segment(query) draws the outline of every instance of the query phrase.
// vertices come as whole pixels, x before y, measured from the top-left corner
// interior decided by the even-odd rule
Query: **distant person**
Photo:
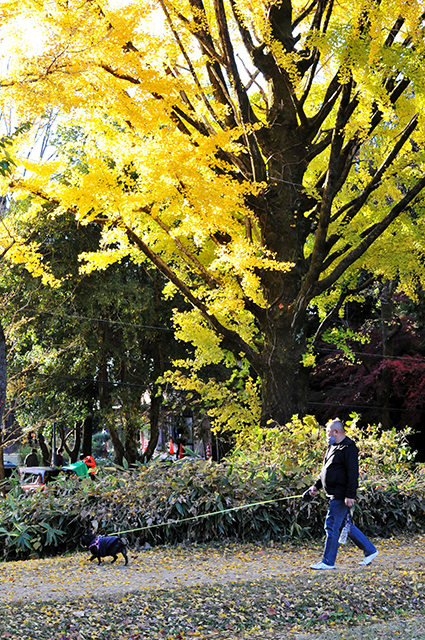
[[[96,464],[94,459],[91,455],[87,456],[83,456],[85,455],[83,454],[80,455],[80,460],[82,461],[86,464],[90,478],[93,479],[96,472]]]
[[[53,462],[55,467],[63,467],[66,463],[63,455],[64,449],[61,447],[56,450],[56,451],[53,458]]]
[[[364,552],[364,557],[360,564],[367,565],[378,556],[378,551],[368,539],[349,519],[350,509],[354,506],[358,484],[358,450],[354,442],[346,434],[342,423],[338,418],[328,422],[326,426],[326,437],[328,446],[319,477],[309,491],[312,496],[316,495],[322,487],[330,501],[325,523],[326,540],[322,560],[310,566],[311,569],[320,570],[334,569],[339,543],[340,532],[348,518],[348,537]]]
[[[24,466],[29,467],[39,466],[39,461],[36,448],[32,448],[31,452],[26,456],[24,462]]]

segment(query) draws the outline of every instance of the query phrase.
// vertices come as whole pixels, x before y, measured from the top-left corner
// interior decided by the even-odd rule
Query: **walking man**
[[[333,569],[337,555],[340,531],[355,501],[358,484],[358,449],[352,440],[346,436],[342,422],[337,418],[327,423],[326,428],[326,437],[328,445],[319,477],[309,491],[314,497],[322,487],[330,501],[325,523],[326,541],[322,560],[310,566],[311,569],[322,570]],[[364,558],[359,564],[368,565],[379,553],[375,547],[368,539],[354,524],[350,523],[350,528],[348,536],[364,553]]]

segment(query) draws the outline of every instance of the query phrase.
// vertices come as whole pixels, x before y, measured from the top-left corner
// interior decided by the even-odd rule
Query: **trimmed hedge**
[[[131,469],[112,467],[100,471],[97,481],[60,479],[33,495],[24,495],[16,483],[6,498],[0,502],[0,549],[5,559],[35,557],[78,549],[80,534],[89,526],[97,526],[100,533],[105,534],[134,530],[125,534],[131,548],[186,541],[198,543],[223,539],[254,540],[288,540],[322,536],[327,503],[322,496],[306,504],[299,498],[281,499],[301,494],[310,483],[311,476],[303,477],[299,470],[293,474],[261,466],[252,469],[248,464],[225,462],[221,464],[188,458],[178,463],[156,463]],[[412,471],[404,471],[390,479],[369,478],[361,485],[353,519],[367,536],[388,536],[395,533],[425,529],[425,474],[417,467]],[[227,511],[231,508],[258,502],[266,502],[246,509]],[[222,513],[200,518],[196,517],[217,511]],[[177,519],[179,524],[169,524]]]

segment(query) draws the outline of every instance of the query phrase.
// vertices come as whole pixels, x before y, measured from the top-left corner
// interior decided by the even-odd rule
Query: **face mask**
[[[330,436],[327,441],[329,446],[334,445],[336,440],[335,436]]]

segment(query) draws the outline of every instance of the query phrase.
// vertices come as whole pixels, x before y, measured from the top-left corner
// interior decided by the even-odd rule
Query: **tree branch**
[[[228,93],[225,79],[222,72],[221,65],[226,68],[226,62],[223,55],[217,53],[212,37],[208,29],[208,20],[202,0],[189,0],[192,12],[194,28],[185,17],[178,13],[176,13],[199,43],[202,53],[210,58],[210,61],[206,63],[207,72],[212,86],[215,99],[221,104],[231,109],[225,117],[226,126],[230,128],[237,126],[238,119],[235,107]]]
[[[193,79],[200,93],[200,95],[208,111],[215,121],[219,124],[221,128],[225,128],[215,113],[210,102],[204,92],[194,68],[192,63],[184,47],[180,37],[173,25],[169,12],[163,0],[159,0],[163,11],[170,28],[183,56],[185,59]]]
[[[192,11],[194,26],[191,23],[184,15],[173,7],[174,12],[189,31],[198,41],[201,44],[204,51],[212,60],[217,60],[221,65],[225,66],[225,61],[223,57],[216,49],[210,33],[206,26],[208,24],[206,12],[202,0],[189,0]]]
[[[366,202],[369,197],[380,185],[385,172],[391,165],[406,142],[416,127],[418,122],[418,114],[415,114],[403,131],[397,143],[385,159],[365,189],[359,196],[342,207],[331,217],[331,222],[336,221],[342,214],[348,210],[341,224],[345,226],[351,222]],[[348,250],[349,245],[346,245],[330,255],[322,264],[321,272],[327,271],[331,264]],[[326,253],[329,253],[331,249],[341,238],[341,233],[334,233],[326,240]]]
[[[240,77],[236,62],[232,43],[230,38],[223,0],[214,0],[214,5],[217,23],[224,53],[228,66],[237,97],[242,121],[245,125],[256,123],[259,121],[253,111],[246,92]],[[266,174],[264,161],[262,157],[255,136],[250,130],[246,135],[248,148],[252,163],[253,179],[259,182],[265,179]]]
[[[292,4],[291,0],[280,0],[280,2],[271,5],[268,12],[268,16],[272,30],[272,34],[275,39],[281,43],[287,52],[292,52],[295,40],[292,34]]]
[[[167,279],[171,281],[193,306],[198,309],[203,317],[218,333],[222,338],[222,344],[225,349],[236,353],[243,352],[254,367],[260,366],[259,357],[252,347],[246,342],[242,338],[237,332],[227,328],[211,313],[206,305],[194,295],[190,289],[176,274],[162,258],[148,247],[138,235],[124,223],[122,223],[127,236]]]
[[[236,6],[234,0],[230,0],[230,4],[232,9],[232,13],[239,30],[242,40],[247,51],[250,55],[254,52],[255,48],[256,48],[254,44],[250,33],[241,20],[240,15]]]
[[[312,341],[312,345],[316,346],[324,333],[334,320],[345,301],[350,295],[357,295],[375,282],[376,278],[373,276],[354,289],[343,289],[337,302],[320,324],[316,332]]]
[[[336,184],[338,177],[338,169],[341,150],[344,139],[344,128],[346,120],[346,108],[350,103],[350,99],[352,87],[352,81],[344,85],[341,101],[338,110],[332,139],[330,156],[321,207],[320,209],[318,226],[311,258],[311,262],[309,271],[306,277],[306,282],[311,282],[315,281],[319,274],[325,253],[326,243],[326,237],[328,230],[332,204],[336,193]]]
[[[307,6],[292,23],[292,33],[300,23],[311,13],[318,2],[318,0],[313,0],[310,5]]]
[[[372,179],[360,195],[339,209],[331,218],[331,222],[336,221],[345,211],[350,210],[343,219],[343,224],[350,222],[365,203],[372,192],[379,187],[384,174],[394,161],[405,144],[417,126],[419,114],[415,114],[401,133],[398,141],[392,150],[384,160],[379,168],[373,176]]]
[[[2,260],[9,250],[13,247],[16,242],[16,241],[14,238],[11,243],[6,247],[4,248],[0,254],[0,261]]]
[[[385,44],[387,46],[391,46],[393,43],[395,39],[400,32],[405,20],[406,19],[401,16],[399,16],[386,39]]]
[[[330,83],[327,90],[320,109],[309,121],[308,128],[308,136],[310,140],[314,139],[326,119],[332,110],[342,90],[342,85],[338,78],[338,72],[333,78]],[[321,152],[323,143],[318,143],[318,145],[312,145],[312,150],[307,156],[312,159]],[[316,152],[315,147],[319,145],[319,151]]]
[[[151,217],[170,238],[187,260],[187,262],[192,264],[197,270],[199,274],[207,285],[212,289],[220,288],[224,287],[223,283],[217,278],[211,275],[204,266],[183,244],[178,238],[172,236],[170,228],[159,218],[153,215],[148,207],[146,207],[135,211],[142,211]]]
[[[406,194],[391,210],[380,222],[373,225],[365,237],[335,268],[332,273],[316,284],[311,294],[310,299],[318,295],[333,285],[344,272],[357,260],[362,256],[365,252],[383,233],[390,225],[408,206],[419,194],[425,187],[425,175],[416,184],[413,188],[409,190]]]
[[[171,116],[181,132],[189,136],[192,134],[183,122],[184,120],[197,131],[202,135],[209,136],[210,134],[206,126],[202,123],[194,119],[184,112],[181,108],[175,105],[171,108]],[[139,85],[141,84],[141,80],[115,70],[104,62],[99,67],[119,80],[123,80],[132,84]],[[157,100],[164,100],[163,96],[156,94],[152,94]]]

